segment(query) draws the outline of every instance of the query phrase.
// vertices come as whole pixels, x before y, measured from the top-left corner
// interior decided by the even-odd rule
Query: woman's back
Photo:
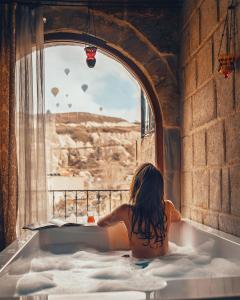
[[[102,219],[98,223],[99,226],[104,226],[113,224],[114,222],[123,221],[128,229],[129,240],[133,255],[134,256],[140,258],[152,258],[161,255],[165,255],[168,250],[168,234],[170,223],[175,220],[180,220],[180,213],[175,208],[172,202],[168,200],[164,202],[164,182],[162,174],[155,166],[150,163],[144,163],[136,171],[133,177],[130,189],[130,197],[131,205],[126,204],[119,207],[110,214]]]
[[[130,247],[132,251],[132,255],[137,258],[152,258],[165,255],[168,251],[168,234],[171,222],[181,221],[180,213],[176,210],[172,202],[166,199],[165,204],[165,208],[166,222],[165,226],[166,230],[166,235],[163,241],[162,245],[158,243],[154,243],[154,235],[149,244],[136,233],[132,232],[132,206],[127,204],[121,205],[114,211],[109,215],[99,221],[98,224],[100,226],[105,226],[113,224],[120,221],[124,222],[128,231],[129,240],[130,244]],[[153,228],[151,230],[153,233]]]
[[[134,233],[131,233],[131,229],[132,211],[131,206],[128,206],[128,208],[124,208],[129,212],[127,212],[128,218],[127,216],[127,221],[124,221],[125,224],[128,230],[130,245],[132,252],[133,256],[137,258],[151,258],[165,255],[168,251],[168,234],[170,226],[170,223],[173,221],[172,218],[173,213],[176,211],[171,201],[165,201],[165,213],[166,217],[165,226],[164,226],[166,231],[165,233],[165,237],[161,244],[159,243],[154,243],[154,234],[152,240],[150,240],[149,244],[141,238],[140,238],[138,234]],[[175,218],[176,220],[180,220],[180,214],[178,215]],[[151,228],[151,232],[153,235],[153,228]]]

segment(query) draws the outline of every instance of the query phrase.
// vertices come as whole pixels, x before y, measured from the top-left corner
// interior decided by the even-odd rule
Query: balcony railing
[[[129,190],[125,189],[104,189],[100,190],[96,189],[86,189],[82,190],[49,190],[49,201],[52,208],[52,218],[63,218],[66,220],[75,218],[75,222],[79,222],[82,217],[86,216],[89,211],[92,211],[96,216],[104,215],[110,212],[118,206],[124,203],[129,202]]]

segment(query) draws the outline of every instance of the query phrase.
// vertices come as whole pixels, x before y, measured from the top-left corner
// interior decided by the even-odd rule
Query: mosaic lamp
[[[97,47],[93,46],[86,46],[84,49],[86,53],[87,57],[86,61],[89,68],[93,68],[94,67],[96,63],[96,59],[95,57],[97,49]]]
[[[234,71],[235,67],[235,56],[230,54],[224,53],[226,54],[221,54],[218,59],[219,63],[218,73],[219,71],[219,73],[224,75],[225,78],[228,78],[230,74]]]
[[[232,0],[230,5],[228,7],[223,30],[221,38],[220,45],[218,53],[218,63],[219,61],[218,71],[219,73],[224,75],[225,78],[228,78],[231,73],[235,70],[236,57],[234,54],[236,50],[235,35],[236,37],[236,20],[235,11],[234,11],[236,6],[234,2],[234,0]],[[226,42],[225,49],[224,51],[221,51],[224,38],[225,37]]]

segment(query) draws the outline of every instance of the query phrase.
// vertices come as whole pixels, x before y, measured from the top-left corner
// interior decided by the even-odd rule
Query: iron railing
[[[49,201],[52,208],[52,218],[62,218],[67,219],[74,216],[77,223],[80,218],[87,215],[88,211],[92,211],[96,215],[100,216],[110,212],[119,205],[120,205],[129,201],[129,190],[125,189],[83,189],[75,190],[56,189],[52,190],[49,190]]]

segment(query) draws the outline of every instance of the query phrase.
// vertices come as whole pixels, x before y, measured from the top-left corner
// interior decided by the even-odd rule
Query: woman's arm
[[[125,220],[127,213],[128,206],[127,204],[123,204],[114,210],[109,214],[100,219],[97,224],[101,227],[108,226],[112,225],[118,222],[123,221]]]

